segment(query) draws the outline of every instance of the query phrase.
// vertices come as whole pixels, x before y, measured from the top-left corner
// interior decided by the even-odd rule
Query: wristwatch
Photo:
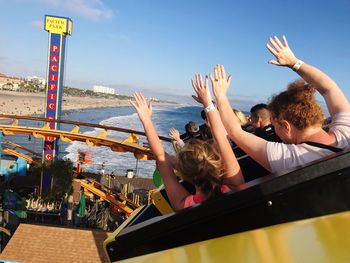
[[[215,109],[215,107],[213,103],[210,104],[206,107],[204,108],[204,112],[207,113]]]
[[[292,68],[294,71],[298,71],[302,64],[303,64],[305,63],[301,60],[297,60],[297,61],[293,66]]]

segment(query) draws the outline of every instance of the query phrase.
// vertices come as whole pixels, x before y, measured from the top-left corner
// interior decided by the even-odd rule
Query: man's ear
[[[263,128],[263,122],[261,117],[258,117],[257,125],[258,123],[257,127],[259,128]]]

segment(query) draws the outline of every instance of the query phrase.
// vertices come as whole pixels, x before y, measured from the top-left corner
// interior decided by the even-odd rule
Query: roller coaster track
[[[32,157],[24,153],[16,151],[18,147],[19,148],[30,153],[35,156],[40,157],[40,154],[33,151],[32,150],[15,143],[10,141],[4,138],[2,143],[13,147],[14,148],[10,148],[8,147],[3,145],[2,147],[2,151],[10,155],[13,155],[21,158],[27,161],[27,163],[32,164],[34,161]]]
[[[144,160],[149,160],[153,159],[153,155],[149,148],[142,145],[138,144],[138,135],[145,136],[145,133],[131,129],[120,128],[116,127],[74,121],[49,119],[40,117],[9,115],[0,114],[0,118],[9,119],[13,122],[10,124],[0,124],[0,130],[6,135],[22,134],[27,135],[31,135],[37,138],[42,138],[51,137],[58,138],[64,142],[80,141],[85,143],[89,146],[103,146],[110,147],[111,150],[117,152],[132,152],[137,159]],[[88,134],[79,133],[80,126],[98,128],[102,130],[100,134],[96,136]],[[36,127],[20,126],[18,120],[42,121],[44,126],[40,128]],[[130,134],[126,139],[122,140],[107,137],[107,131],[116,131]],[[72,125],[73,127],[70,131],[60,130],[52,130],[49,125],[51,123],[60,123]],[[170,138],[159,136],[160,139],[166,141],[171,141]]]
[[[106,192],[101,189],[96,188],[93,183],[95,182],[89,183],[82,181],[84,180],[76,179],[72,179],[75,181],[80,183],[80,186],[97,196],[101,199],[105,201],[106,201],[114,206],[118,209],[122,211],[126,216],[130,216],[130,215],[134,210],[137,206],[131,206],[131,201],[127,199],[125,199],[122,201],[117,200],[116,196],[111,193]]]
[[[34,162],[33,158],[25,154],[14,150],[6,147],[7,146],[3,146],[2,149],[4,153],[5,151],[5,153],[19,157],[27,161],[27,163],[32,164]]]

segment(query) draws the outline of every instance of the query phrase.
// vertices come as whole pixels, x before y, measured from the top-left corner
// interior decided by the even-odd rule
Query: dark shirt
[[[234,143],[233,148],[233,149],[240,165],[242,170],[242,172],[246,182],[250,181],[255,179],[269,174],[270,172],[264,168],[249,156],[241,149],[236,145]],[[275,132],[274,128],[271,124],[263,128],[257,129],[255,129],[254,133],[255,135],[264,139],[268,141],[281,142],[281,140],[277,135]]]
[[[275,132],[274,127],[271,123],[270,125],[266,126],[263,128],[259,128],[255,129],[254,133],[255,135],[264,139],[268,141],[277,142],[282,142],[280,138],[279,138]]]

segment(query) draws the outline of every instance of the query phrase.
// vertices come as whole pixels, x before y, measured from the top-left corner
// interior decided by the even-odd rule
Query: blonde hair
[[[221,156],[216,148],[212,144],[207,141],[193,139],[185,145],[177,154],[177,169],[181,174],[184,180],[194,185],[198,186],[208,199],[218,196],[221,192],[221,182],[222,184],[221,176],[224,171]]]
[[[236,116],[239,120],[241,124],[241,126],[246,125],[249,121],[248,119],[243,112],[237,109],[234,108],[232,109]]]

